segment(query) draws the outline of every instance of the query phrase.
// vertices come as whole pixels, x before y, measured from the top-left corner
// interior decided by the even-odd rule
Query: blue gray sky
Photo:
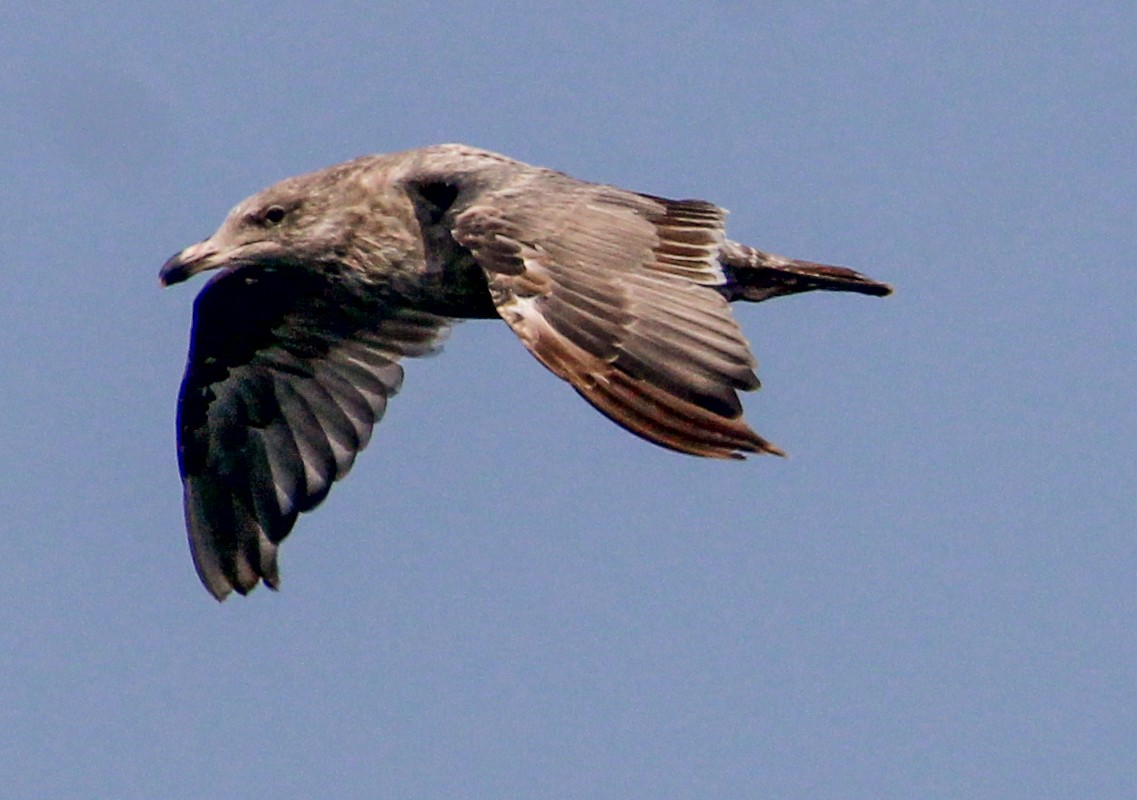
[[[642,3],[323,4],[109,3],[0,9],[0,331],[0,771],[9,797],[542,798],[1117,798],[1137,796],[1137,549],[1134,258],[1137,247],[1137,11],[1125,3],[740,2]],[[752,426],[791,454],[730,464],[687,458],[652,447],[609,423],[530,357],[503,324],[463,323],[439,357],[407,364],[406,385],[351,474],[282,547],[283,588],[215,604],[196,581],[185,544],[174,445],[174,412],[197,281],[161,292],[155,273],[167,255],[211,233],[233,203],[273,181],[355,156],[448,141],[466,142],[592,179],[656,194],[710,199],[731,210],[731,237],[788,255],[852,266],[897,287],[890,299],[810,295],[735,309],[759,359],[763,390],[744,399]]]

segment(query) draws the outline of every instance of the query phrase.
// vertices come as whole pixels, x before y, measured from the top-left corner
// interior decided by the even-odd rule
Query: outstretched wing
[[[233,589],[245,594],[262,579],[273,588],[279,583],[275,553],[300,513],[313,509],[348,471],[404,378],[398,358],[425,354],[435,348],[448,329],[445,319],[367,300],[336,277],[292,266],[270,269],[245,266],[216,275],[195,300],[189,358],[179,397],[178,438],[187,527],[196,569],[207,589],[221,600]]]
[[[744,452],[782,452],[750,429],[744,421],[737,391],[757,389],[753,356],[718,287],[726,281],[717,256],[723,241],[723,210],[701,201],[672,201],[581,182],[550,172],[524,174],[515,184],[480,194],[453,216],[453,240],[470,251],[484,269],[496,309],[534,355],[604,414],[639,436],[680,452],[713,457],[741,457]]]

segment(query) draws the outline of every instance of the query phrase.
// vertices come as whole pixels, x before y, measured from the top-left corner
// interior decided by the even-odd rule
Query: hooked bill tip
[[[189,273],[186,268],[186,264],[182,258],[182,251],[170,257],[162,266],[159,271],[158,277],[160,286],[164,288],[183,281],[189,277]]]

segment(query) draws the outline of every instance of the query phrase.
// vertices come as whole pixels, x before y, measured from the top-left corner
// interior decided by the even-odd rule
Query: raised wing
[[[194,563],[204,585],[220,600],[233,590],[244,594],[262,580],[271,587],[278,585],[277,548],[301,513],[316,507],[350,468],[404,377],[398,358],[422,355],[434,349],[448,329],[443,318],[371,301],[334,278],[304,269],[240,267],[218,274],[196,298],[188,363],[179,398],[178,419],[179,463],[183,480],[187,526]]]
[[[757,389],[753,356],[718,287],[726,281],[717,257],[723,241],[723,210],[701,201],[672,201],[575,181],[556,173],[526,174],[518,184],[481,194],[452,218],[453,240],[471,252],[484,269],[496,309],[534,355],[603,413],[633,433],[665,447],[700,456],[739,458],[746,452],[782,453],[745,424],[737,391]]]

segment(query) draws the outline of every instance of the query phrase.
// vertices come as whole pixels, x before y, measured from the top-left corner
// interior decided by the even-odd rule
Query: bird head
[[[233,208],[216,232],[208,238],[184,249],[167,260],[160,270],[159,278],[163,286],[177,284],[201,272],[224,267],[259,265],[286,267],[291,264],[309,264],[315,261],[346,260],[355,249],[353,238],[365,209],[360,206],[357,183],[326,171],[282,181],[246,199]]]

